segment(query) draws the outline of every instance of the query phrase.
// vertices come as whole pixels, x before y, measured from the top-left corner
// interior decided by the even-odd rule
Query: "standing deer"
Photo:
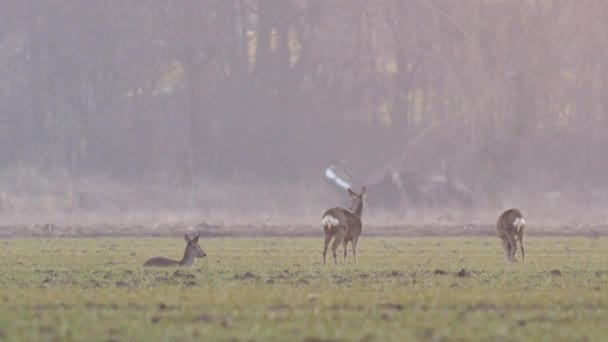
[[[344,266],[346,266],[347,248],[348,242],[351,242],[353,255],[357,266],[358,262],[356,251],[357,242],[362,230],[362,223],[361,219],[364,203],[364,199],[366,195],[366,188],[363,186],[360,194],[358,194],[348,187],[348,192],[351,197],[351,204],[348,210],[340,207],[335,207],[328,210],[323,214],[321,222],[324,229],[325,238],[323,254],[323,264],[326,264],[326,254],[330,240],[334,238],[332,246],[332,250],[334,261],[336,266],[338,265],[337,256],[337,248],[342,242],[344,250]]]
[[[522,214],[519,209],[508,209],[499,216],[497,223],[497,229],[498,235],[502,242],[502,245],[507,261],[512,262],[516,261],[515,255],[517,251],[517,241],[519,239],[522,257],[522,262],[525,258],[524,253],[523,238],[525,223],[526,223]]]
[[[198,258],[205,257],[206,254],[198,243],[199,235],[197,235],[192,239],[186,234],[183,236],[187,243],[183,258],[179,261],[170,259],[160,256],[151,258],[146,261],[143,266],[184,266],[191,267],[194,263],[195,259]]]

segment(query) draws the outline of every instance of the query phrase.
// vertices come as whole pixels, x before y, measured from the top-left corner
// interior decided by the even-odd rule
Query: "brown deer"
[[[525,220],[519,209],[509,209],[502,213],[499,217],[496,225],[499,238],[501,239],[502,245],[507,261],[512,262],[517,261],[515,257],[517,250],[517,240],[519,240],[523,262],[525,258],[523,238],[525,225]]]
[[[199,235],[197,235],[192,239],[186,234],[183,236],[187,243],[183,258],[179,261],[170,259],[160,256],[151,258],[146,261],[143,266],[156,266],[160,267],[167,266],[184,266],[191,267],[194,263],[195,259],[198,258],[205,257],[206,254],[198,243]]]
[[[337,249],[340,244],[343,244],[344,252],[344,266],[346,266],[347,248],[348,242],[351,242],[353,255],[357,266],[358,262],[356,251],[357,242],[362,230],[362,223],[361,218],[364,205],[364,199],[366,195],[366,189],[364,185],[359,195],[348,187],[348,192],[351,197],[351,204],[348,210],[340,207],[335,207],[328,210],[323,214],[321,222],[324,229],[325,238],[323,254],[323,264],[326,264],[326,255],[329,243],[333,237],[332,251],[334,260],[336,266],[338,265],[337,256]]]

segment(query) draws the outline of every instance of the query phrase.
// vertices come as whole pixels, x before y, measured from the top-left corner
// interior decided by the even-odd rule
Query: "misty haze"
[[[294,342],[383,341],[607,341],[608,297],[608,0],[0,0],[0,341],[285,341]]]
[[[500,210],[518,206],[536,227],[595,227],[605,221],[608,201],[605,152],[608,148],[606,101],[608,6],[602,1],[154,1],[2,1],[0,5],[0,220],[3,225],[104,223],[206,225],[302,226],[312,235],[320,235],[320,218],[325,208],[348,205],[347,187],[369,189],[364,220],[369,227],[449,225],[493,225]]]

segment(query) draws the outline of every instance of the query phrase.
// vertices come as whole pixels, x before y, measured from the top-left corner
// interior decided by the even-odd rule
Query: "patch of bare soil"
[[[322,229],[317,225],[266,225],[262,224],[240,225],[218,225],[206,223],[201,223],[192,225],[184,224],[102,224],[62,225],[50,223],[26,225],[14,224],[0,226],[0,238],[33,237],[172,237],[181,236],[185,233],[198,233],[203,237],[317,237],[322,236]],[[426,237],[430,236],[447,237],[482,236],[496,236],[494,224],[414,225],[369,225],[364,226],[363,236],[372,236]],[[531,226],[526,228],[526,236],[580,236],[597,238],[608,236],[608,229],[598,226],[573,227],[569,226]]]

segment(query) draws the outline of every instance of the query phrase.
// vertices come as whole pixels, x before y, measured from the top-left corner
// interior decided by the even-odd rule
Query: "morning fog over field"
[[[481,224],[490,227],[504,208],[520,207],[531,227],[563,227],[600,230],[607,219],[608,82],[608,2],[602,0],[478,1],[393,0],[345,1],[294,0],[120,1],[35,1],[5,0],[0,2],[0,225],[88,224],[121,223],[153,224],[266,225],[303,225],[320,235],[320,216],[327,207],[349,204],[344,184],[368,189],[365,227],[389,225],[456,226]]]
[[[86,0],[0,0],[0,341],[511,341],[563,340],[604,341],[608,335],[608,157],[608,1],[604,0]],[[328,208],[348,205],[352,195],[352,211]]]

